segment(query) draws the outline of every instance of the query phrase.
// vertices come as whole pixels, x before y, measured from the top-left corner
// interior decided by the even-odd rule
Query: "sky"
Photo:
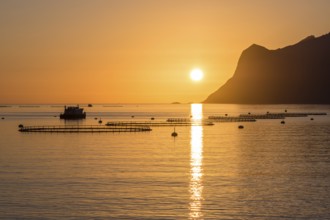
[[[252,44],[258,44],[270,49],[280,48],[293,44],[310,35],[319,36],[330,32],[330,0],[278,0],[274,1],[260,0],[239,1],[233,0],[79,0],[0,0],[0,104],[97,103],[143,103],[200,102],[226,82],[234,73],[241,52]],[[189,72],[195,68],[200,68],[204,73],[204,78],[197,82],[189,79]]]

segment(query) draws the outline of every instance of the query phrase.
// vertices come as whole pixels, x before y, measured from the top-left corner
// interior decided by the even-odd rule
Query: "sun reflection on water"
[[[203,186],[202,181],[203,171],[202,167],[203,151],[203,126],[191,126],[191,139],[190,143],[191,147],[190,172],[191,173],[190,184],[190,202],[189,206],[190,212],[190,219],[203,219],[202,208],[202,201],[203,199],[202,194]],[[191,113],[193,121],[198,121],[202,120],[202,104],[191,104]]]

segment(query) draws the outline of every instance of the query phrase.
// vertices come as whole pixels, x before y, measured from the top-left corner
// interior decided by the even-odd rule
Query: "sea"
[[[59,114],[63,112],[65,105],[0,105],[0,219],[305,219],[330,219],[330,105],[244,105],[222,104],[95,104],[91,107],[80,105],[87,113],[87,119],[71,121],[59,119]],[[215,122],[213,126],[166,126],[152,127],[152,131],[142,132],[47,133],[39,132],[18,132],[18,125],[29,126],[60,125],[99,125],[100,118],[103,124],[113,121],[152,121],[165,121],[169,118],[187,118],[202,120],[215,115],[235,116],[248,113],[255,114],[286,112],[322,112],[328,115],[318,115],[286,118],[283,125],[280,119],[258,120],[254,122]],[[170,136],[175,129],[177,137]],[[238,125],[243,125],[244,129],[239,129]]]

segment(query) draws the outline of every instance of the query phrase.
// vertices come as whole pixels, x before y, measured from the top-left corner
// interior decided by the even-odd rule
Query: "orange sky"
[[[330,32],[330,1],[326,0],[295,0],[265,1],[259,0],[249,1],[195,0],[107,0],[101,1],[65,0],[43,1],[12,0],[0,2],[0,104],[47,103],[168,103],[176,101],[183,102],[201,102],[230,78],[234,72],[240,53],[254,42],[270,49],[274,49],[298,42],[303,38],[312,34],[318,36]],[[189,79],[189,71],[197,66],[206,74],[201,82],[194,82]]]

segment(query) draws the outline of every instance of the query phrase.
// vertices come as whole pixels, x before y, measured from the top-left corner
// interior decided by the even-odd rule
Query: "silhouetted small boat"
[[[88,107],[93,107],[93,105],[92,104],[88,104]]]
[[[72,106],[66,107],[65,105],[64,113],[62,114],[60,114],[60,118],[63,119],[84,119],[86,118],[86,114],[87,113],[83,112],[83,108],[79,108],[79,106]]]

